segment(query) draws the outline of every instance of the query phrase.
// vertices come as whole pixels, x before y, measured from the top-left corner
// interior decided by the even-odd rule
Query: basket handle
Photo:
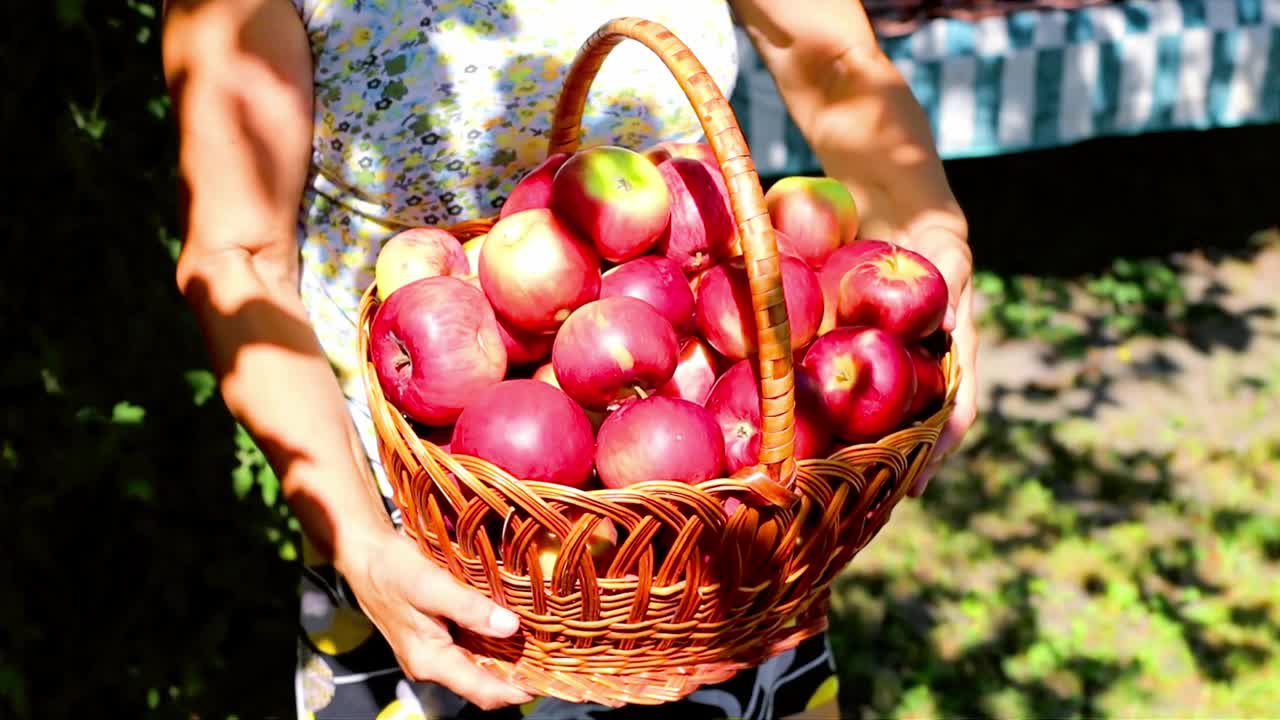
[[[741,241],[757,329],[762,412],[762,440],[758,466],[737,474],[770,502],[784,506],[792,503],[796,468],[794,457],[794,375],[789,326],[782,286],[780,257],[759,178],[731,105],[691,50],[663,25],[647,20],[622,16],[604,24],[585,41],[569,69],[552,120],[548,154],[576,151],[588,91],[607,55],[626,38],[639,41],[655,53],[670,70],[694,108],[726,182]]]

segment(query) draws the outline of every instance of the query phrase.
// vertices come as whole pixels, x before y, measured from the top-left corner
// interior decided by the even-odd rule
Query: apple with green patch
[[[602,257],[611,262],[620,263],[643,254],[652,247],[669,223],[671,200],[667,185],[658,169],[644,156],[630,149],[611,145],[600,145],[577,151],[557,170],[551,186],[549,207],[583,237],[593,243]]]
[[[812,269],[820,270],[832,253],[855,238],[860,224],[858,211],[852,195],[845,185],[836,179],[827,177],[789,176],[779,180],[771,186],[765,195],[766,206],[775,228],[785,233],[798,253]]]

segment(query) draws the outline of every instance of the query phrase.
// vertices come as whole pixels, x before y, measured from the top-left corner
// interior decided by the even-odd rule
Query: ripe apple
[[[710,144],[705,142],[691,142],[663,141],[642,152],[655,166],[673,158],[686,158],[700,161],[719,171],[719,163]]]
[[[466,405],[477,393],[501,381],[507,370],[507,359],[494,312],[480,290],[453,276],[437,276],[413,281],[393,293],[376,310],[370,330],[370,351],[380,385],[390,403],[410,418],[424,425],[439,426],[453,423]]]
[[[839,248],[832,254],[819,272],[819,278],[824,298],[824,317],[819,333],[821,335],[836,327],[840,282],[846,272],[859,262],[866,255],[890,250],[890,244],[884,241],[872,239],[861,239]]]
[[[694,296],[687,279],[675,262],[665,257],[655,256],[642,256],[608,269],[602,276],[599,298],[627,296],[647,302],[657,310],[670,322],[678,337],[686,337],[693,333],[695,308]]]
[[[685,399],[703,406],[718,378],[720,361],[715,352],[706,341],[695,335],[684,340],[672,378],[659,391],[660,395]]]
[[[662,480],[696,484],[722,475],[725,460],[723,437],[714,417],[703,407],[683,399],[659,396],[651,396],[627,402],[609,416],[598,433],[595,460],[598,475],[606,488],[616,489],[647,481]]]
[[[500,209],[499,218],[504,218],[521,210],[543,208],[549,207],[552,181],[556,173],[571,155],[567,153],[555,153],[545,158],[532,168],[514,187]]]
[[[551,362],[546,362],[538,367],[532,374],[532,379],[546,383],[558,389],[562,389],[555,374],[554,367]],[[583,409],[592,425],[593,431],[597,431],[609,413],[606,411],[598,411],[585,408]]]
[[[618,532],[616,524],[607,517],[601,517],[596,523],[587,540],[587,551],[592,560],[598,577],[603,576],[616,555],[618,547]],[[549,582],[554,574],[554,567],[563,549],[562,539],[548,529],[543,529],[532,542],[537,550],[538,560],[544,582]],[[585,512],[575,508],[563,511],[570,522],[576,524]]]
[[[892,244],[888,249],[865,254],[840,280],[836,322],[841,325],[870,325],[886,330],[907,344],[922,340],[940,327],[947,308],[948,294],[946,283],[936,266],[921,254]]]
[[[490,386],[473,397],[458,417],[452,439],[452,453],[485,459],[521,480],[553,483],[576,488],[585,488],[591,476],[594,450],[593,431],[585,412],[562,391],[546,383],[530,379],[511,379]]]
[[[815,270],[821,269],[829,257],[837,248],[854,240],[859,226],[859,215],[853,198],[846,186],[837,179],[826,177],[792,176],[782,178],[772,185],[765,195],[765,202],[774,227],[786,233],[807,263]]]
[[[726,470],[729,474],[758,463],[762,437],[762,414],[759,367],[751,358],[734,363],[717,381],[704,405],[717,420],[724,438],[726,459]],[[817,382],[809,370],[797,365],[794,369],[796,398],[794,456],[797,460],[823,456],[831,443],[832,435],[831,423],[819,392]]]
[[[757,351],[757,331],[754,311],[751,304],[751,291],[744,258],[736,256],[713,267],[699,280],[696,301],[696,320],[699,333],[720,353],[730,360],[741,360]],[[781,255],[782,284],[790,329],[791,349],[795,350],[809,343],[817,334],[823,315],[824,302],[818,277],[801,259]]]
[[[905,346],[894,336],[878,328],[867,326],[841,326],[817,339],[805,355],[802,365],[814,378],[824,405],[831,420],[834,435],[848,442],[868,442],[877,440],[902,426],[916,391],[915,369]]]
[[[677,363],[679,344],[675,331],[665,317],[646,302],[628,296],[618,296],[593,301],[574,311],[556,334],[552,352],[552,365],[559,384],[568,395],[586,408],[601,411],[611,410],[624,400],[635,396],[652,394],[671,379]]]
[[[697,272],[729,256],[732,249],[735,228],[732,215],[714,179],[714,174],[719,174],[719,168],[710,169],[706,163],[687,157],[675,157],[656,165],[670,193],[670,222],[655,244],[655,252],[676,261],[685,273]]]
[[[479,275],[481,287],[496,313],[517,329],[531,333],[553,333],[573,310],[597,298],[600,286],[600,259],[592,245],[583,239],[547,208],[517,212],[497,221],[488,233],[480,252]]]
[[[470,273],[470,264],[462,245],[456,237],[442,229],[431,227],[416,227],[396,233],[381,246],[375,262],[375,280],[377,297],[381,301],[385,300],[393,291],[417,279],[439,276],[464,276]]]
[[[508,357],[508,368],[527,365],[545,360],[549,356],[554,339],[554,334],[546,333],[528,333],[513,326],[502,317],[497,317],[498,326],[501,338]]]
[[[643,155],[621,146],[601,145],[577,151],[556,172],[551,188],[550,208],[582,236],[593,243],[603,258],[616,263],[634,258],[650,249],[669,223],[671,198],[661,174]]]
[[[909,418],[918,418],[936,411],[946,393],[946,378],[939,362],[921,343],[908,346],[908,351],[912,359],[916,377],[916,390],[908,414]]]

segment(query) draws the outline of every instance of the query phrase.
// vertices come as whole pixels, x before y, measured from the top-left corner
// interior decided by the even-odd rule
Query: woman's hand
[[[409,677],[439,682],[481,707],[490,708],[531,699],[466,660],[451,638],[445,620],[495,636],[514,632],[510,618],[479,593],[461,587],[392,528],[334,374],[313,331],[298,291],[297,215],[311,154],[313,85],[309,42],[299,17],[287,0],[168,0],[164,13],[163,64],[177,119],[184,243],[175,278],[201,329],[224,402],[262,448],[281,481],[283,493],[309,540],[344,574],[369,618],[387,638]]]
[[[470,661],[454,643],[445,620],[451,621],[468,630],[492,637],[507,637],[518,629],[518,617],[481,594],[458,583],[451,575],[424,556],[409,538],[388,528],[364,540],[352,540],[354,547],[341,547],[340,560],[335,565],[351,586],[364,611],[390,645],[402,669],[411,679],[439,683],[485,710],[532,701],[530,695],[502,681]]]
[[[924,112],[896,67],[881,51],[862,5],[848,0],[734,0],[734,11],[774,78],[789,112],[818,158],[826,175],[843,181],[853,194],[861,218],[859,237],[888,240],[922,253],[938,267],[949,286],[949,308],[943,327],[950,332],[961,375],[954,411],[938,442],[931,465],[922,472],[910,494],[920,496],[944,457],[955,449],[976,419],[977,381],[977,340],[972,305],[972,265],[967,223],[951,191]]]

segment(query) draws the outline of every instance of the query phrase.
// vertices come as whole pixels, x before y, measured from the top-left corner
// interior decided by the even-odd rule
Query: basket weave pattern
[[[635,39],[655,51],[682,85],[718,159],[728,187],[750,279],[758,332],[763,428],[760,466],[698,485],[653,481],[623,489],[582,490],[516,478],[482,459],[448,453],[426,440],[383,396],[370,358],[368,332],[378,305],[374,287],[368,288],[360,307],[360,335],[366,391],[379,441],[379,453],[403,515],[403,527],[424,553],[459,579],[521,615],[521,631],[511,638],[495,639],[457,631],[457,643],[481,665],[534,694],[609,705],[661,703],[679,699],[701,686],[722,681],[826,629],[828,584],[882,527],[925,463],[953,406],[959,371],[949,355],[942,360],[949,391],[935,416],[871,444],[843,447],[827,458],[794,462],[794,373],[776,242],[750,153],[728,102],[688,48],[665,28],[643,19],[623,18],[606,24],[586,41],[569,72],[554,118],[548,153],[573,151],[577,146],[586,94],[606,55],[622,40]],[[591,532],[603,518],[618,529],[618,550],[607,568],[597,566],[587,549]],[[544,578],[533,541],[546,530],[563,540],[551,576]],[[447,229],[463,240],[486,233],[497,218],[472,219]],[[729,497],[742,501],[731,517],[724,510]]]

